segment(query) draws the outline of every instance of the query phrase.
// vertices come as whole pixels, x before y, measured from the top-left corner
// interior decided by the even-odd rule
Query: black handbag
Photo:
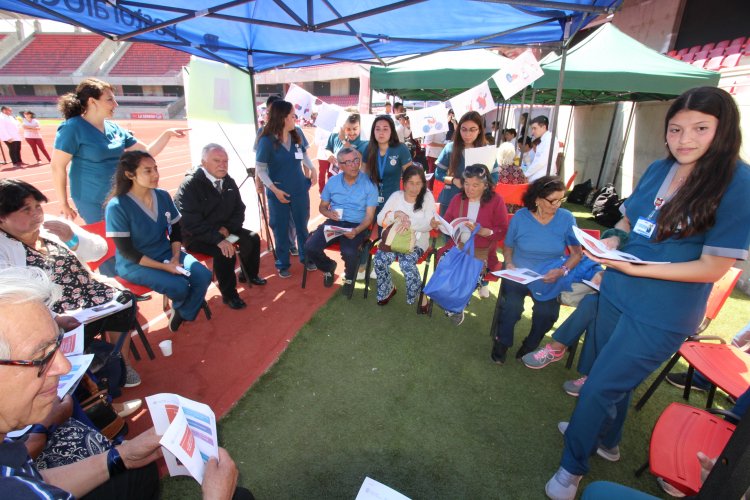
[[[127,426],[124,420],[117,413],[112,406],[110,400],[107,390],[102,388],[86,373],[82,378],[80,383],[74,394],[79,402],[82,409],[86,415],[100,432],[110,440],[115,440],[119,435],[123,435],[127,433]]]

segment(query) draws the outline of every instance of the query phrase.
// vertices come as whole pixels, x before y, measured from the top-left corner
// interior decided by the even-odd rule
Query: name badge
[[[633,230],[637,234],[650,239],[653,233],[656,226],[655,222],[640,216]]]
[[[378,196],[378,203],[380,204],[384,203],[385,200],[383,196]]]
[[[298,149],[295,153],[295,159],[300,160],[304,159],[303,158],[303,152],[299,150]]]

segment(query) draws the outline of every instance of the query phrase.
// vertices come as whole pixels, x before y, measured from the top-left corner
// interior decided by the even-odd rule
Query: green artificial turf
[[[394,271],[398,293],[386,308],[375,305],[374,284],[369,299],[363,300],[360,282],[351,301],[337,294],[305,326],[278,361],[219,423],[220,444],[228,449],[241,470],[240,484],[250,488],[258,499],[353,499],[367,475],[415,499],[544,498],[544,485],[557,468],[563,446],[556,422],[568,419],[576,401],[561,390],[561,383],[578,375],[559,362],[541,370],[530,370],[512,358],[530,326],[530,298],[524,316],[516,328],[516,342],[504,367],[491,363],[489,328],[498,292],[498,283],[492,283],[490,299],[472,298],[464,324],[455,328],[436,306],[432,318],[416,315],[414,307],[406,305],[403,278]],[[669,402],[681,399],[681,392],[665,383],[641,412],[630,411],[621,447],[623,460],[616,464],[592,457],[592,468],[583,485],[598,479],[615,481],[664,497],[648,472],[638,479],[632,472],[646,460],[649,436],[655,419]],[[731,337],[746,321],[748,298],[735,292],[707,332]],[[168,478],[163,481],[163,498],[200,498],[200,489],[192,478]],[[690,401],[697,406],[705,405],[705,397],[695,391]],[[562,307],[558,326],[573,310]],[[717,396],[716,405],[727,406],[725,397]],[[636,390],[634,400],[644,392],[646,383]],[[581,227],[596,227],[584,220],[578,220]]]

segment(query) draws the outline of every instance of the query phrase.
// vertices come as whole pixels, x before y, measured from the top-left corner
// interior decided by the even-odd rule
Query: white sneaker
[[[575,498],[578,486],[582,477],[583,476],[571,474],[562,467],[560,467],[551,479],[546,483],[545,490],[547,497],[553,500],[572,500]]]
[[[488,285],[484,285],[480,287],[479,293],[479,297],[482,298],[488,298],[490,295],[490,293]]]
[[[370,274],[370,279],[377,279],[377,275],[374,269],[373,269]]]
[[[682,498],[686,496],[685,494],[662,478],[660,477],[656,477],[657,482],[664,492],[673,497]]]
[[[361,270],[359,271],[358,272],[356,278],[357,281],[360,281],[365,279],[365,274],[366,274],[365,270]]]

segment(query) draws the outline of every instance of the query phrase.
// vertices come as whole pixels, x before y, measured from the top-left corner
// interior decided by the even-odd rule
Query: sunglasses
[[[58,351],[64,336],[64,332],[61,328],[55,343],[50,345],[51,349],[42,358],[34,360],[0,360],[0,365],[12,366],[39,367],[38,373],[38,377],[41,377],[45,372],[50,362]]]
[[[485,180],[487,174],[485,169],[481,167],[470,166],[465,168],[463,176],[465,178],[470,178],[477,177]]]

